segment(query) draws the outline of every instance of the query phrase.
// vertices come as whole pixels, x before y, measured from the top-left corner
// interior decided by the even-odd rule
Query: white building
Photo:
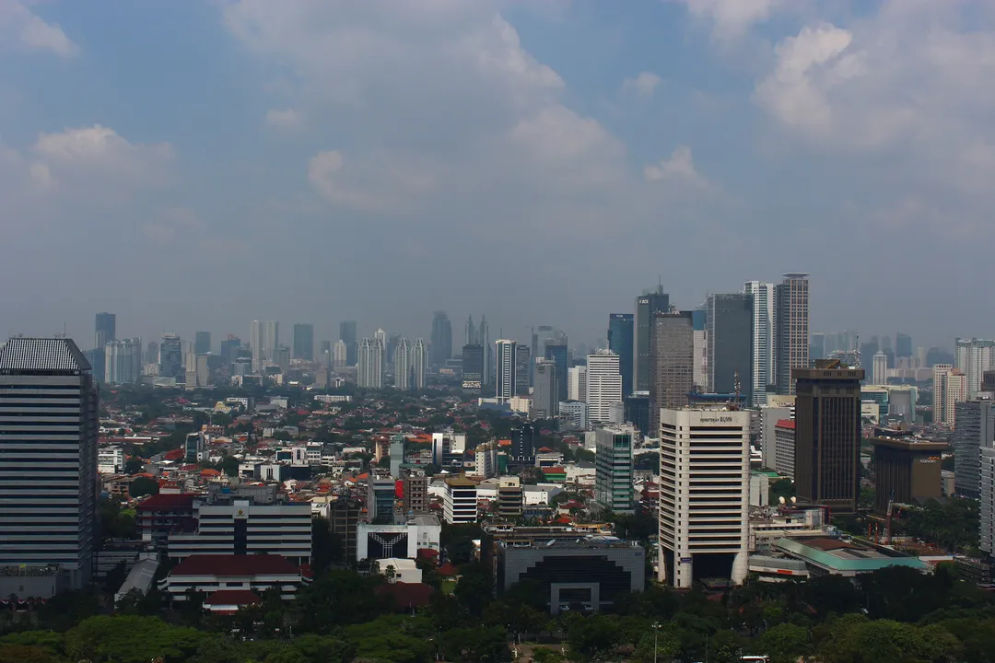
[[[190,589],[202,593],[209,598],[214,592],[238,590],[250,591],[261,597],[270,589],[278,590],[282,599],[291,601],[305,581],[300,569],[283,557],[272,555],[195,555],[182,560],[159,584],[159,589],[168,595],[173,601],[184,602]]]
[[[888,355],[880,350],[872,356],[872,383],[876,385],[883,385],[887,384],[888,363]]]
[[[495,342],[496,348],[496,362],[497,366],[495,395],[499,402],[506,403],[516,395],[516,341],[505,339],[500,339]]]
[[[583,431],[588,427],[587,404],[581,400],[572,400],[559,403],[559,412],[561,419],[566,423],[566,428],[574,430]]]
[[[995,447],[980,447],[980,549],[990,557],[995,556]]]
[[[114,474],[123,471],[125,460],[123,450],[118,447],[103,447],[98,450],[97,459],[97,471],[101,474]]]
[[[609,350],[600,350],[596,353],[587,356],[587,393],[588,417],[591,422],[609,422],[611,418],[611,405],[622,402],[622,384],[619,369],[619,356]]]
[[[410,559],[392,558],[384,558],[376,561],[373,566],[373,571],[387,578],[388,583],[412,583],[416,584],[422,582],[422,570],[417,567],[414,560]]]
[[[279,326],[277,321],[269,321],[253,320],[250,326],[250,345],[252,356],[252,371],[259,373],[267,363],[274,361],[276,351],[279,341]]]
[[[420,549],[440,551],[441,524],[435,515],[420,515],[411,517],[405,524],[376,524],[360,522],[357,526],[356,553],[356,561],[397,557],[416,559]]]
[[[427,351],[425,344],[424,339],[418,338],[415,343],[412,352],[411,360],[412,374],[412,385],[413,389],[418,390],[424,389],[426,382],[426,373]]]
[[[142,342],[140,338],[114,340],[107,343],[104,348],[105,366],[104,379],[107,384],[130,384],[139,382],[142,374]]]
[[[348,348],[346,344],[342,339],[338,339],[333,346],[332,353],[332,365],[334,369],[339,370],[347,365],[348,357]]]
[[[744,288],[745,292],[753,295],[753,325],[754,329],[753,342],[752,392],[754,405],[760,405],[766,402],[767,385],[773,383],[774,365],[774,353],[773,349],[774,337],[773,329],[774,317],[774,284],[760,281],[747,281]]]
[[[749,438],[750,412],[721,409],[685,408],[681,409],[661,409],[660,415],[659,580],[678,588],[690,588],[696,579],[726,577],[739,585],[746,578],[748,567]]]
[[[574,366],[568,368],[567,381],[567,399],[571,401],[585,401],[587,396],[587,366]]]
[[[956,408],[956,403],[967,400],[968,386],[967,377],[964,373],[948,364],[936,364],[933,368],[933,422],[955,428]]]
[[[957,338],[955,344],[955,368],[966,376],[966,383],[967,399],[975,398],[980,389],[984,371],[995,369],[995,341],[974,338],[970,339]]]
[[[762,466],[772,470],[776,464],[776,441],[775,428],[778,421],[795,418],[793,407],[765,406],[759,408],[760,441],[762,457]]]
[[[478,516],[477,507],[477,487],[475,483],[464,478],[452,478],[446,480],[446,491],[444,495],[444,517],[446,522],[450,524],[469,523],[476,522]]]
[[[409,390],[411,387],[411,362],[410,349],[407,337],[401,337],[398,341],[394,351],[393,363],[394,365],[394,386],[400,390]]]
[[[384,360],[385,346],[379,339],[366,337],[361,340],[358,351],[357,380],[357,387],[372,389],[381,389],[384,385]]]

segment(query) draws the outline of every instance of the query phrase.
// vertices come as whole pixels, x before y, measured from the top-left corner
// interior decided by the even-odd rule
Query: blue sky
[[[776,280],[787,270],[812,273],[813,330],[857,329],[864,335],[910,331],[916,345],[950,344],[954,335],[994,336],[991,251],[995,192],[995,9],[989,2],[724,0],[499,2],[449,0],[122,2],[43,2],[0,0],[0,223],[5,230],[0,332],[42,334],[66,330],[89,344],[94,311],[117,311],[120,333],[153,338],[165,331],[245,334],[253,318],[316,322],[319,338],[334,338],[338,320],[357,319],[366,334],[379,327],[427,337],[433,309],[447,309],[459,330],[466,314],[487,314],[494,331],[523,338],[530,324],[555,323],[583,344],[603,337],[608,312],[631,311],[633,296],[661,279],[678,305],[693,308],[710,292],[737,291],[746,279]]]

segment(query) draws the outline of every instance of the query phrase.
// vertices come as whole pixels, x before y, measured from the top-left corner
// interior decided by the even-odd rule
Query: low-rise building
[[[462,477],[446,478],[446,491],[444,497],[444,517],[446,522],[450,524],[456,524],[476,522],[478,517],[477,500],[477,485],[472,481]]]
[[[415,559],[418,555],[419,550],[427,550],[440,551],[441,525],[437,517],[433,515],[420,515],[410,518],[406,524],[383,524],[359,523],[357,529],[357,545],[355,558],[357,562],[366,559],[402,558]]]
[[[179,563],[159,584],[159,589],[165,593],[174,601],[181,602],[187,600],[187,595],[191,590],[207,596],[222,590],[248,590],[260,596],[270,589],[277,589],[284,600],[292,600],[306,580],[300,569],[283,557],[276,555],[192,555]]]
[[[779,539],[773,543],[774,550],[790,557],[804,561],[812,576],[829,575],[837,575],[851,577],[892,566],[904,566],[924,572],[929,570],[929,565],[916,557],[908,556],[886,547],[873,545],[852,540],[822,536],[814,537],[787,537]]]

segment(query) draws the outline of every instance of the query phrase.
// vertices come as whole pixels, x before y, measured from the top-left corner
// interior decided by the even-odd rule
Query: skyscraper
[[[792,369],[809,367],[809,283],[807,274],[797,273],[785,274],[783,282],[775,287],[775,379],[778,392],[784,394],[793,394],[795,386],[792,381]]]
[[[559,401],[558,394],[557,367],[556,362],[546,359],[537,359],[535,369],[535,382],[532,406],[532,417],[536,419],[545,419],[555,417],[558,413],[558,405]]]
[[[861,408],[860,383],[864,376],[864,369],[843,367],[838,360],[817,360],[815,368],[794,368],[792,373],[796,380],[795,421],[795,485],[798,498],[809,503],[830,506],[834,511],[851,512],[856,511],[860,476]]]
[[[613,313],[609,315],[608,336],[608,349],[619,356],[619,365],[622,382],[622,389],[624,397],[632,394],[633,388],[634,354],[634,314]]]
[[[90,582],[97,531],[96,502],[99,488],[96,467],[98,423],[97,393],[89,364],[74,342],[63,338],[12,338],[0,348],[0,438],[0,570],[0,594],[49,598],[62,588],[82,589]],[[31,583],[25,583],[25,576],[31,576]]]
[[[558,400],[567,400],[567,379],[568,357],[568,348],[565,335],[564,336],[562,342],[550,343],[546,343],[544,355],[546,359],[554,362],[556,366],[556,376],[557,396]]]
[[[211,333],[208,331],[195,331],[194,352],[197,355],[202,355],[210,353],[212,345],[211,340]]]
[[[516,395],[516,376],[517,372],[516,351],[517,344],[514,340],[500,339],[495,342],[497,366],[495,396],[501,402],[506,402]]]
[[[436,311],[433,316],[431,336],[430,341],[431,365],[436,368],[444,365],[447,360],[451,358],[452,354],[452,327],[447,314],[443,311]]]
[[[595,471],[595,500],[609,512],[631,513],[634,509],[634,491],[633,482],[634,474],[632,432],[617,428],[601,428],[595,432],[596,448]]]
[[[650,391],[652,387],[652,369],[650,355],[651,351],[653,322],[655,313],[660,312],[668,312],[670,306],[669,295],[662,291],[662,286],[658,286],[655,292],[647,293],[637,297],[635,302],[634,339],[634,366],[633,373],[634,391]]]
[[[110,384],[131,384],[139,382],[142,374],[142,342],[140,338],[114,340],[107,343],[105,347],[105,381]]]
[[[707,341],[708,391],[714,393],[734,393],[738,389],[748,403],[752,403],[752,381],[753,325],[754,315],[752,294],[744,293],[710,295],[707,300]]]
[[[517,344],[515,348],[515,378],[514,393],[519,396],[528,396],[530,385],[530,377],[534,369],[531,359],[532,355],[529,346],[522,344]]]
[[[962,372],[947,364],[935,364],[933,368],[933,422],[953,428],[956,424],[956,404],[967,399],[967,378]]]
[[[412,370],[412,385],[415,390],[421,390],[425,388],[426,384],[426,373],[427,351],[425,344],[424,339],[418,338],[415,343],[412,352],[411,362]]]
[[[489,326],[485,315],[482,315],[480,321],[477,331],[477,343],[482,347],[484,352],[482,378],[482,387],[488,385],[493,375],[494,356],[493,347],[489,340]]]
[[[345,361],[347,366],[355,366],[358,360],[357,327],[356,321],[344,321],[340,323],[340,339],[346,344],[346,357]]]
[[[983,372],[995,368],[995,341],[974,338],[968,339],[958,338],[955,342],[955,368],[966,376],[967,398],[975,398],[980,390]]]
[[[469,315],[465,324],[464,335],[464,345],[475,345],[479,343],[478,333],[473,321],[472,315]]]
[[[478,344],[465,344],[462,349],[462,366],[461,387],[463,390],[479,394],[483,388],[484,354],[484,348]]]
[[[313,324],[307,323],[296,323],[293,327],[293,334],[292,357],[299,360],[314,361],[314,328]]]
[[[606,348],[587,356],[586,399],[588,407],[588,417],[591,422],[609,423],[612,406],[622,402],[622,390],[619,360],[619,356]]]
[[[753,355],[751,376],[753,397],[752,404],[756,406],[766,403],[767,387],[774,381],[774,333],[773,328],[775,316],[774,303],[774,284],[758,281],[746,281],[744,291],[753,296]]]
[[[185,366],[182,351],[182,346],[181,339],[176,334],[166,333],[161,336],[159,348],[159,377],[174,378],[181,383],[185,380]]]
[[[533,465],[535,461],[535,429],[533,425],[528,423],[524,423],[512,429],[511,434],[511,460],[514,462],[529,465]],[[498,349],[500,354],[500,345]]]
[[[657,430],[659,425],[660,408],[677,409],[688,405],[688,395],[693,389],[693,325],[692,314],[689,310],[670,313],[658,312],[654,313],[651,337],[651,360],[650,367],[652,378],[650,382],[650,430]]]
[[[895,356],[899,358],[908,357],[912,357],[913,351],[911,337],[907,334],[901,332],[897,332],[895,338]]]
[[[95,315],[95,348],[102,349],[107,343],[116,339],[116,316],[114,313],[102,312]]]
[[[980,451],[995,447],[995,403],[989,398],[980,398],[956,403],[956,428],[952,437],[952,444],[954,456],[955,488],[959,495],[976,498],[985,490],[980,481]]]
[[[584,366],[573,366],[568,369],[568,401],[586,401],[587,395],[587,368],[585,364]],[[620,357],[620,371],[624,366]]]
[[[394,386],[400,390],[409,390],[411,387],[411,353],[409,343],[407,337],[402,337],[398,339],[394,351],[393,361],[394,369]]]
[[[379,389],[383,388],[384,367],[384,357],[385,347],[379,339],[366,337],[361,340],[359,349],[357,369],[357,386],[362,388]]]
[[[276,349],[279,344],[279,326],[277,321],[269,321],[253,320],[250,326],[250,343],[252,355],[252,368],[254,372],[261,372],[266,363],[274,361]]]
[[[334,369],[338,370],[348,365],[348,347],[345,341],[340,338],[335,343],[332,348],[332,364]]]
[[[876,385],[887,385],[888,358],[884,352],[880,350],[872,356],[872,383]]]
[[[658,579],[678,588],[690,588],[695,581],[706,578],[727,578],[738,585],[745,580],[748,570],[749,437],[750,431],[750,413],[745,410],[666,408],[659,414],[660,424],[659,564]]]

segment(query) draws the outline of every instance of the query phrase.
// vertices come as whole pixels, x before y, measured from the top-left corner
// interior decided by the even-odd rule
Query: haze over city
[[[681,308],[698,307],[710,292],[738,292],[746,279],[776,280],[791,270],[811,273],[812,331],[858,330],[863,336],[908,331],[917,345],[950,347],[955,336],[992,336],[992,291],[973,286],[993,278],[987,238],[991,226],[995,93],[995,7],[989,3],[704,1],[618,3],[570,2],[235,2],[112,4],[2,0],[0,8],[0,174],[5,257],[0,332],[91,337],[94,311],[116,311],[122,333],[152,339],[169,330],[188,337],[197,329],[245,335],[252,319],[314,322],[320,339],[334,339],[340,320],[358,320],[363,334],[378,328],[427,337],[433,309],[445,309],[458,326],[468,313],[487,315],[494,332],[524,339],[531,324],[554,323],[582,344],[604,338],[606,312],[631,310],[634,295],[661,282]]]

